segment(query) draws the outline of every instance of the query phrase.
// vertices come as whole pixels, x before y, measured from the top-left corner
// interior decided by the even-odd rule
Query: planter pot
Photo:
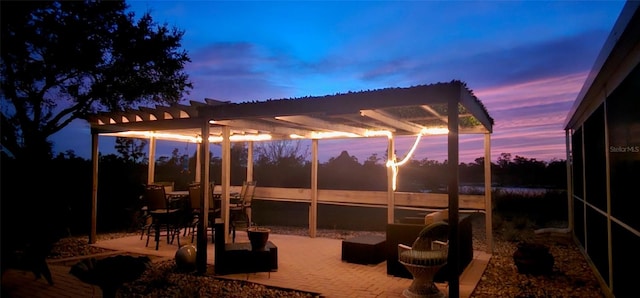
[[[260,250],[264,250],[265,247],[268,240],[269,234],[271,230],[267,228],[253,227],[247,228],[247,231],[249,240],[251,244],[252,250],[256,251]]]

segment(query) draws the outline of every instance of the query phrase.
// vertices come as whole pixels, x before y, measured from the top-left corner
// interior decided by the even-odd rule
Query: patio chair
[[[411,247],[403,244],[398,244],[398,254],[399,262],[404,265],[414,278],[410,286],[402,292],[405,297],[417,297],[442,298],[446,295],[440,291],[433,281],[434,275],[443,267],[447,264],[448,258],[448,224],[442,220],[428,225],[421,231]]]
[[[143,239],[144,235],[152,225],[152,218],[149,212],[147,200],[145,195],[140,195],[138,199],[139,209],[137,213],[136,220],[136,224],[141,233],[140,238],[141,241]]]
[[[257,182],[255,181],[244,181],[240,192],[237,196],[233,198],[234,205],[230,206],[231,224],[230,226],[232,235],[233,242],[235,242],[235,234],[237,228],[247,228],[252,225],[251,216],[251,212],[252,200],[254,195]]]
[[[200,215],[200,207],[202,195],[201,196],[202,191],[200,183],[194,183],[189,186],[189,191],[191,215],[192,220],[189,223],[189,229],[192,236],[192,243],[195,235],[197,233],[197,229],[199,225]],[[216,218],[221,216],[221,202],[214,194],[214,184],[212,181],[210,184],[209,206],[208,215],[208,230],[210,230],[212,234],[212,242],[214,242],[214,230],[212,225]]]
[[[151,184],[164,186],[165,190],[165,194],[166,193],[170,192],[174,190],[175,182],[171,181],[161,181],[157,182],[154,182]]]
[[[166,232],[167,242],[172,244],[177,235],[178,242],[178,246],[180,246],[180,231],[182,224],[183,215],[181,209],[171,206],[165,192],[165,188],[164,186],[152,184],[147,186],[145,190],[145,197],[147,201],[148,211],[153,221],[147,230],[147,239],[146,246],[148,246],[151,232],[153,231],[156,244],[156,251],[159,247],[159,241],[160,235],[163,230]]]

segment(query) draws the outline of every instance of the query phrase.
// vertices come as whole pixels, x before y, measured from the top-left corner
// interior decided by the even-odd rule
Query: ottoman
[[[350,263],[365,264],[377,264],[385,260],[386,260],[385,247],[386,249],[386,240],[385,236],[367,235],[361,235],[348,239],[342,240],[342,260]]]

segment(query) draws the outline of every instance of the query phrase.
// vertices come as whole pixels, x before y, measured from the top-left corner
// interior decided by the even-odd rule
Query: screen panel
[[[607,222],[606,217],[602,214],[587,206],[586,220],[587,224],[586,228],[587,236],[587,248],[586,246],[587,253],[601,276],[608,284],[609,280],[609,268],[608,251]]]
[[[584,199],[589,203],[595,206],[603,212],[607,211],[606,173],[606,155],[604,109],[604,104],[601,104],[587,120],[584,126],[584,158],[585,180],[586,191]]]
[[[637,220],[637,212],[640,208],[640,188],[638,183],[640,179],[640,83],[640,67],[636,67],[634,71],[611,95],[606,101],[607,119],[609,143],[611,202],[611,213],[614,218],[622,221],[636,230],[640,230],[640,220]]]
[[[582,142],[582,128],[578,128],[580,129],[575,130],[572,136],[572,152],[573,174],[573,193],[582,199],[584,198],[583,193],[583,188],[584,184],[583,179],[583,158],[582,149],[583,151]]]
[[[640,236],[635,235],[628,230],[614,222],[612,225],[612,247],[613,271],[612,275],[613,279],[613,292],[616,297],[633,297],[638,295],[638,286],[637,288],[638,276],[629,272],[636,272],[640,263],[640,254],[637,252],[640,247]]]
[[[585,232],[584,227],[585,229],[584,222],[584,202],[580,200],[574,199],[573,203],[574,217],[574,232],[577,239],[583,248],[585,248]]]

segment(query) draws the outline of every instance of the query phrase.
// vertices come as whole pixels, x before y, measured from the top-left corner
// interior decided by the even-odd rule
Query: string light
[[[297,134],[291,134],[288,136],[292,139],[317,139],[338,138],[353,138],[358,137],[360,136],[354,133],[338,131],[324,132],[320,132],[312,131],[308,136],[304,136]]]
[[[417,147],[422,137],[426,134],[434,135],[439,134],[444,134],[448,133],[448,128],[423,128],[420,133],[416,137],[416,139],[413,145],[407,154],[402,161],[398,162],[395,161],[396,157],[394,153],[393,158],[387,161],[386,166],[391,168],[393,173],[392,176],[392,187],[395,192],[397,185],[397,178],[399,167],[405,164],[411,158]]]
[[[393,135],[392,136],[392,132],[385,130],[368,130],[365,132],[365,136],[370,137],[385,136],[389,139],[391,139]]]
[[[103,134],[107,136],[126,137],[149,138],[155,137],[153,138],[161,139],[178,141],[195,143],[199,142],[198,137],[167,133],[161,133],[149,131],[124,131],[126,132],[113,133],[109,133]]]
[[[233,142],[252,141],[262,141],[271,140],[272,138],[273,137],[269,134],[259,134],[255,135],[230,135],[229,140]],[[223,137],[221,136],[209,136],[209,142],[212,143],[218,143],[223,141]],[[202,140],[202,139],[199,135],[198,138],[197,136],[199,144]]]
[[[111,136],[133,137],[144,138],[151,138],[153,137],[157,139],[170,140],[195,143],[202,143],[202,136],[189,136],[177,134],[166,133],[162,133],[147,131],[125,131],[127,132],[112,133],[108,133],[104,135]],[[272,136],[269,134],[249,134],[245,135],[234,135],[230,136],[230,141],[234,142],[249,141],[262,141],[271,140]],[[222,142],[223,138],[220,136],[209,136],[209,142],[215,143]]]

